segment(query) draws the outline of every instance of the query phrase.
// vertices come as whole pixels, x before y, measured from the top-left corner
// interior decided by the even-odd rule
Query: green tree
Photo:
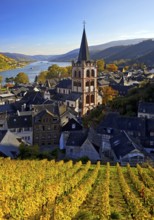
[[[98,60],[97,62],[97,66],[98,74],[100,74],[104,69],[105,64],[104,60]]]
[[[24,84],[29,83],[29,80],[28,75],[23,72],[21,72],[17,74],[14,80],[16,84],[17,83],[23,83]]]

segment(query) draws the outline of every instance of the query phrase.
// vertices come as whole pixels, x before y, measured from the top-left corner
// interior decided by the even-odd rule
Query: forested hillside
[[[10,58],[1,54],[0,55],[0,71],[4,71],[10,69],[16,68],[18,64],[16,60]]]

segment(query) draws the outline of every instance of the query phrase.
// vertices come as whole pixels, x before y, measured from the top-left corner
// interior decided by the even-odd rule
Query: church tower
[[[98,94],[97,85],[97,67],[96,62],[90,60],[90,56],[89,51],[86,34],[85,27],[84,25],[83,33],[79,53],[79,54],[77,62],[72,61],[72,92],[76,92],[81,93],[81,98],[79,108],[79,114],[82,116],[86,114],[87,112],[96,107],[98,102],[97,99]]]

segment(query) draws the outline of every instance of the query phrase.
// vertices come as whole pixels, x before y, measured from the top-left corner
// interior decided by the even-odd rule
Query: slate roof
[[[140,102],[138,108],[138,112],[143,113],[145,113],[154,114],[154,103],[146,102]]]
[[[72,89],[72,80],[70,79],[64,79],[60,81],[59,82],[56,87],[59,88]]]
[[[135,149],[136,149],[135,145],[133,144],[131,139],[129,138],[128,137],[125,132],[121,132],[119,135],[113,137],[113,139],[112,137],[110,141],[112,150],[113,150],[117,158],[120,159],[120,157],[123,157]]]
[[[138,131],[142,133],[145,133],[146,129],[146,123],[144,118],[131,117],[121,116],[117,113],[108,113],[105,118],[101,121],[97,128],[97,132],[100,133],[102,133],[105,127],[106,128],[111,128],[121,130],[129,131],[133,131],[137,132]]]
[[[34,113],[35,115],[42,111],[46,109],[47,110],[50,112],[54,113],[52,114],[57,114],[58,116],[59,112],[59,109],[58,104],[56,104],[52,102],[53,103],[49,104],[35,105],[33,107]]]
[[[75,101],[80,98],[82,94],[80,93],[79,93],[75,92],[77,93],[73,92],[67,95],[67,100],[74,101]]]
[[[15,109],[14,103],[12,103],[8,104],[0,105],[0,111],[1,113],[5,112],[10,113],[15,113],[16,111],[16,107]]]
[[[115,90],[119,92],[119,94],[121,94],[126,95],[130,89],[134,87],[135,86],[130,85],[132,86],[126,86],[118,84],[110,84],[111,87]]]
[[[83,129],[82,125],[73,118],[71,119],[62,127],[62,131],[69,131],[82,130]]]
[[[51,115],[49,116],[55,117],[58,119],[60,118],[57,118],[57,115],[54,114],[46,109],[43,110],[36,115],[35,115],[34,119],[34,123],[40,122],[39,123],[41,122],[39,121],[41,117],[42,118],[45,114]]]
[[[82,145],[87,138],[88,136],[88,130],[81,130],[83,131],[78,131],[70,132],[69,136],[66,143],[66,146],[82,146]]]
[[[21,138],[20,138],[12,133],[13,132],[7,131],[0,131],[0,154],[13,158],[19,153],[19,149],[18,148],[22,141]]]
[[[79,62],[84,61],[89,61],[90,59],[90,57],[88,45],[86,34],[85,28],[84,27],[81,43],[79,53],[78,60]]]
[[[28,116],[23,115],[25,116],[21,115],[23,116],[9,116],[8,120],[7,124],[8,122],[8,127],[9,129],[14,128],[23,128],[32,127],[32,115],[26,115]]]
[[[58,101],[63,101],[63,102],[67,100],[70,101],[75,101],[80,98],[82,94],[81,93],[77,93],[73,92],[69,94],[62,94],[58,93],[52,97],[53,100]]]
[[[26,110],[29,110],[30,105],[32,105],[43,104],[45,101],[46,103],[46,101],[41,93],[41,92],[32,91],[28,91],[24,97],[19,101],[14,103],[14,105],[16,109],[16,110],[20,110],[22,109],[22,105],[25,104],[26,104]]]

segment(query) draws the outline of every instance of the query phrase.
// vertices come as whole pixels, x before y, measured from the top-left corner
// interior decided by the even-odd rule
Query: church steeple
[[[80,48],[78,59],[79,62],[83,61],[87,61],[90,60],[90,56],[89,51],[87,40],[85,29],[85,23],[84,26],[82,38]]]

